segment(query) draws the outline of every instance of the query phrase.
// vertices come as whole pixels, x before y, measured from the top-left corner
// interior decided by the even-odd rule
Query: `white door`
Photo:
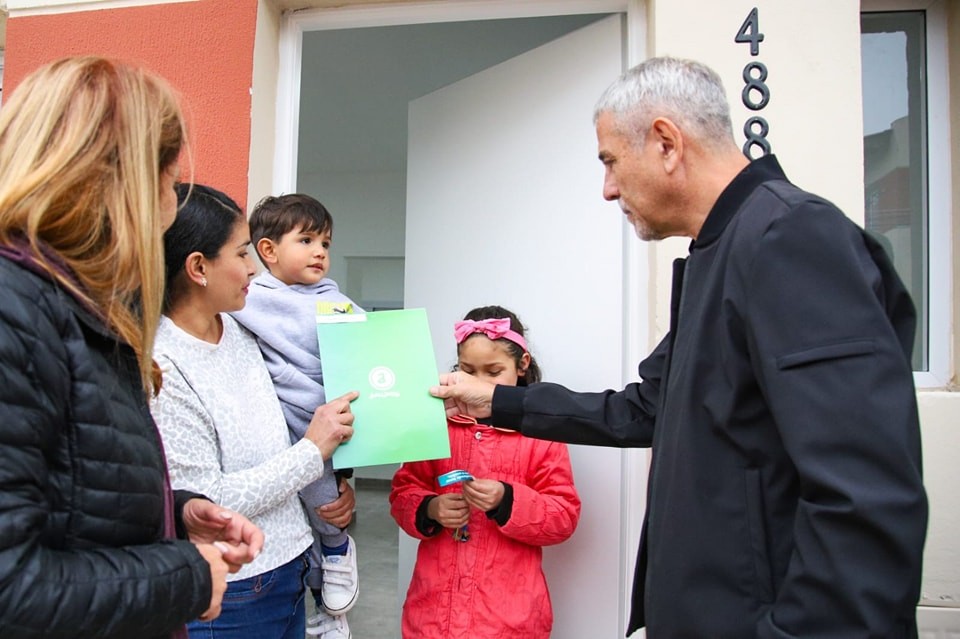
[[[617,207],[601,198],[602,173],[592,119],[593,105],[606,86],[623,70],[622,16],[612,16],[410,103],[406,225],[405,306],[427,308],[440,370],[448,370],[456,359],[451,327],[469,308],[496,303],[515,311],[529,328],[530,349],[541,363],[545,378],[583,391],[622,387],[625,241],[633,241]],[[620,450],[571,446],[576,484],[583,503],[580,525],[571,541],[545,549],[545,565],[555,616],[553,638],[622,637],[623,583],[628,589],[633,566],[624,566],[623,549],[631,557],[637,539],[622,540],[624,470]],[[416,543],[401,532],[400,591],[402,600],[412,569]]]

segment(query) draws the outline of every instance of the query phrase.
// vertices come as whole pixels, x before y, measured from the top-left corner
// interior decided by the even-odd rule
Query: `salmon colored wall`
[[[244,206],[247,192],[254,37],[257,17],[257,0],[200,0],[193,2],[169,3],[139,7],[95,10],[61,14],[11,17],[7,23],[4,77],[4,93],[10,95],[24,76],[45,62],[71,54],[100,54],[139,64],[164,76],[181,95],[188,125],[195,170],[194,179],[225,191]],[[183,177],[190,176],[185,165]]]

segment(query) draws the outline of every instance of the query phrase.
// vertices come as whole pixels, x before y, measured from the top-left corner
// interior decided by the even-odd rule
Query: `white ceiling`
[[[407,104],[412,100],[513,57],[597,20],[604,15],[581,15],[318,31],[304,33],[303,45],[298,172],[302,175],[324,172],[405,170],[406,160]]]

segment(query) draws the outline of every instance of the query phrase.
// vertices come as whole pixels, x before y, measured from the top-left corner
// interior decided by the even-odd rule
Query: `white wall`
[[[960,450],[960,421],[960,398],[955,392],[929,391],[920,393],[919,397],[924,446],[924,465],[925,481],[931,506],[931,514],[925,555],[922,597],[925,601],[942,605],[960,606],[960,510],[955,489],[960,485],[960,464],[957,457]]]

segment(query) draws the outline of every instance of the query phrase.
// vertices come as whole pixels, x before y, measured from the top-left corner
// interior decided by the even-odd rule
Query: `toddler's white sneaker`
[[[351,639],[351,635],[346,616],[342,615],[332,616],[323,611],[318,611],[316,615],[311,616],[307,620],[306,635],[313,637],[318,637],[321,639]]]
[[[348,549],[346,555],[323,555],[321,562],[323,574],[323,582],[321,591],[323,607],[330,615],[342,615],[351,609],[356,601],[358,594],[358,574],[356,558],[356,549],[354,539],[348,535]]]

